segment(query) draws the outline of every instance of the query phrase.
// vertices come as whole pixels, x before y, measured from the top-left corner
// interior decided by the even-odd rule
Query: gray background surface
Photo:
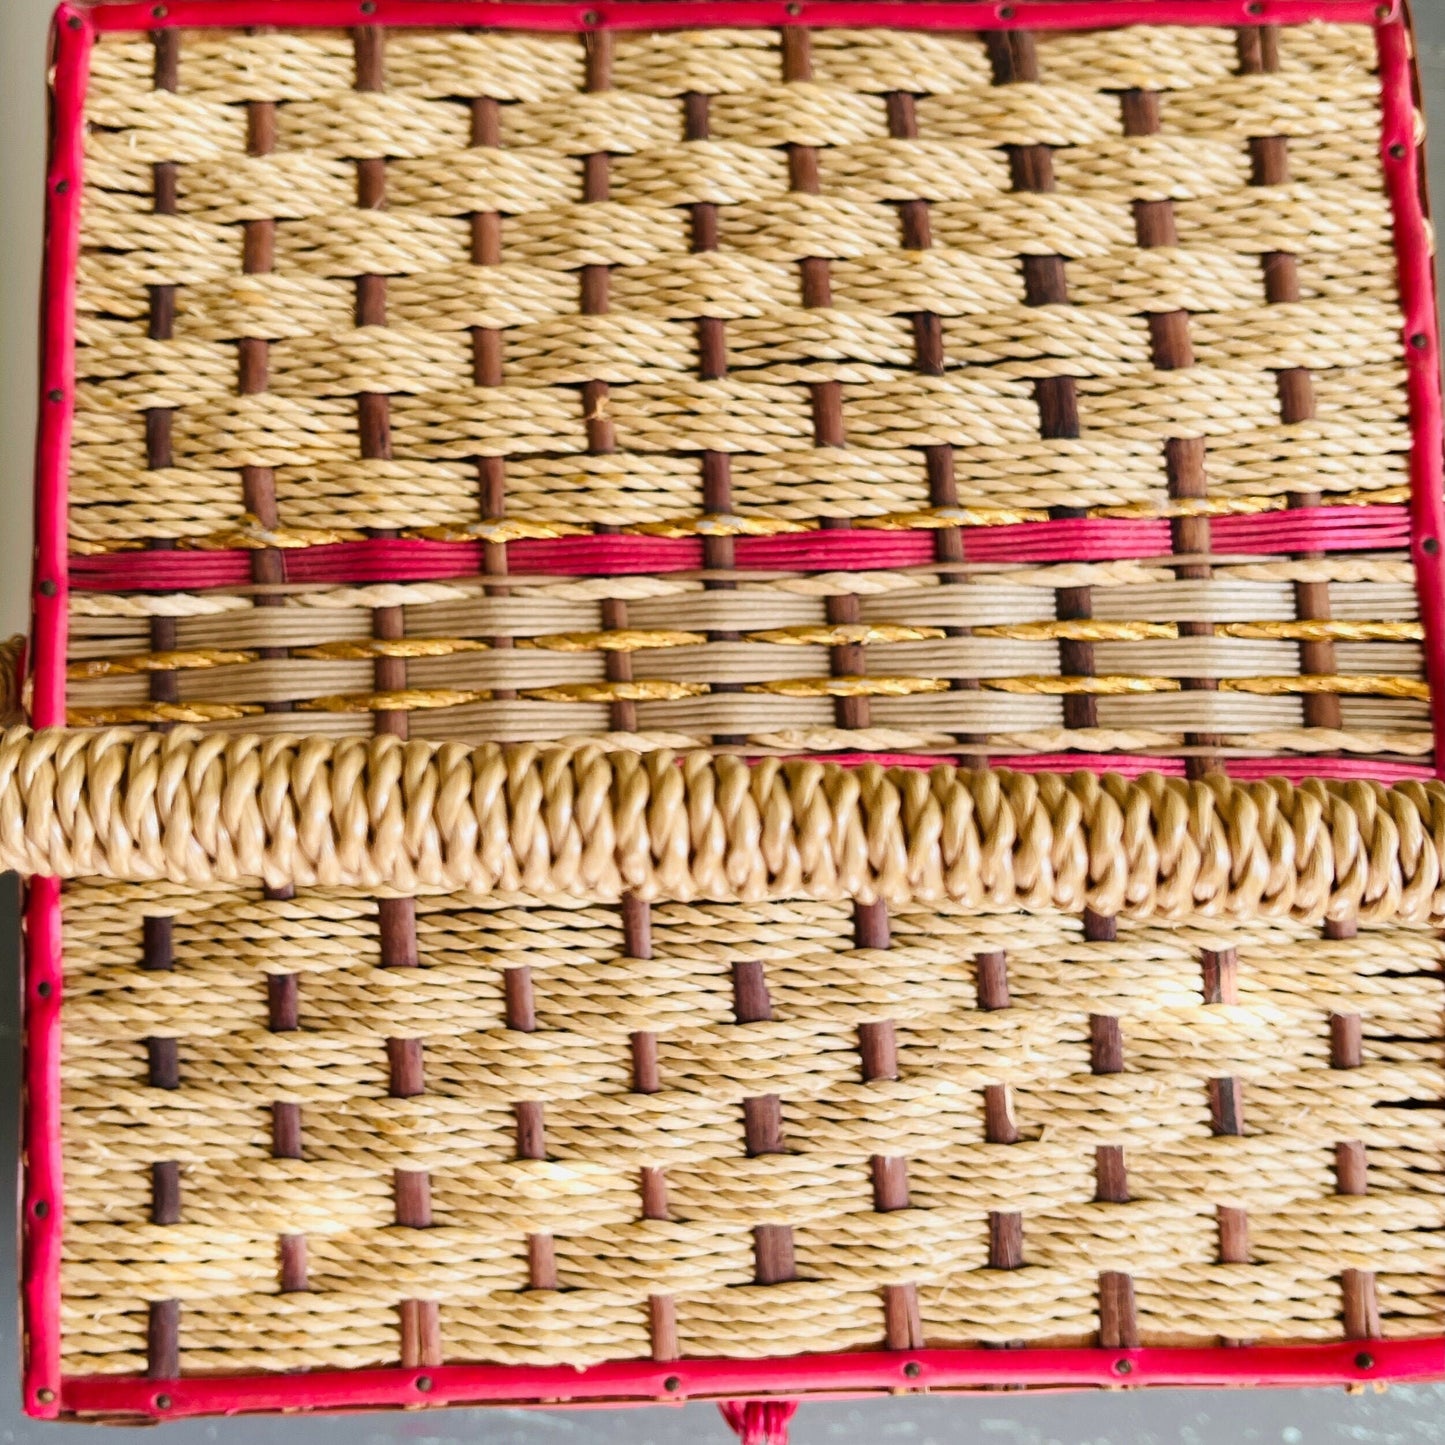
[[[793,1425],[793,1445],[862,1445],[867,1442],[927,1445],[967,1441],[988,1445],[1208,1445],[1217,1441],[1275,1445],[1445,1445],[1445,1386],[1351,1396],[1340,1390],[1219,1392],[1175,1391],[923,1398],[805,1405]],[[0,0],[0,409],[0,637],[26,627],[30,540],[30,479],[35,403],[36,322],[41,241],[45,40],[52,0]],[[342,1419],[193,1421],[159,1427],[166,1445],[292,1440],[299,1445],[444,1445],[465,1441],[518,1445],[722,1445],[734,1439],[710,1403],[677,1408],[582,1411],[462,1411],[373,1414]],[[19,1075],[17,892],[12,877],[0,879],[0,1171],[14,1169]],[[1438,132],[1430,169],[1438,214],[1445,216],[1445,0],[1419,0],[1415,8],[1428,108]],[[18,1325],[12,1308],[0,1310],[0,1445],[73,1439],[78,1428],[25,1420],[18,1401]],[[14,1196],[0,1187],[0,1302],[15,1299]],[[109,1445],[159,1438],[137,1429],[118,1429],[100,1437]]]

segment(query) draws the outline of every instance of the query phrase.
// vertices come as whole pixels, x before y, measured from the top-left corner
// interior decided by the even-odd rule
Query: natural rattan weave
[[[376,713],[404,713],[413,736],[534,741],[624,732],[627,745],[897,750],[1360,753],[1418,760],[1430,753],[1428,706],[1401,511],[1410,442],[1388,203],[1374,158],[1379,127],[1372,31],[1341,25],[1281,29],[1246,52],[1234,30],[1181,28],[1007,37],[762,30],[553,36],[371,31],[105,37],[92,61],[70,518],[73,548],[112,559],[74,609],[70,706],[75,723],[176,720],[253,729],[369,733]],[[483,573],[508,571],[501,542],[578,537],[600,528],[655,542],[617,577],[546,580],[556,547],[517,582],[311,587],[300,593],[114,598],[115,580],[140,585],[150,564],[116,549],[178,545],[236,558],[261,582],[300,581],[317,545],[373,536],[483,541]],[[742,539],[795,538],[861,531],[862,552],[802,551],[736,572]],[[1278,508],[1306,508],[1315,546],[1280,556],[1267,525]],[[995,529],[1054,518],[1054,556]],[[585,548],[562,570],[612,571]]]
[[[408,19],[322,0],[289,26],[243,3],[226,20],[181,1],[61,15],[87,75],[73,290],[73,372],[47,392],[60,459],[41,528],[31,722],[0,736],[0,863],[36,876],[31,913],[31,1289],[27,1408],[82,1417],[502,1399],[537,1402],[1069,1380],[1395,1378],[1445,1372],[1445,784],[1435,780],[1440,538],[1434,322],[1423,309],[1404,21],[1392,11],[1270,0],[1300,23],[1257,25],[1235,0],[1160,1],[1159,22],[1118,29],[1097,4],[1029,26],[1019,7],[895,7],[849,26],[670,7]],[[778,1401],[732,1412],[749,1445],[783,1438]],[[780,1384],[745,1369],[795,1356]]]
[[[1123,923],[1110,941],[1090,941],[1078,916],[899,907],[875,946],[859,948],[848,903],[656,904],[645,947],[631,949],[616,907],[455,893],[416,901],[417,968],[386,967],[374,900],[346,891],[304,889],[279,902],[254,889],[91,884],[67,892],[65,1369],[144,1371],[149,1300],[179,1299],[184,1371],[367,1367],[396,1361],[405,1349],[404,1299],[438,1300],[441,1359],[584,1363],[667,1351],[693,1356],[779,1354],[922,1343],[888,1321],[889,1292],[910,1291],[912,1324],[931,1343],[1106,1343],[1308,1339],[1440,1329],[1442,1118],[1407,1106],[1445,1093],[1440,1052],[1440,943],[1434,930],[1390,925],[1340,943],[1283,920],[1230,930]],[[425,1092],[389,1098],[388,1039],[425,1038]],[[429,1179],[430,1229],[397,1228],[397,1170]],[[788,1230],[793,1268],[780,1280],[756,1282],[758,1231]],[[146,1036],[175,1036],[180,1086],[148,1088]],[[869,1080],[859,1036],[887,1027],[900,1072]],[[180,1166],[178,1218],[153,1221],[156,1161]],[[302,1157],[273,1158],[277,1107],[300,1106]],[[297,1028],[275,1033],[267,983],[296,978]],[[637,1092],[633,1044],[640,1031],[654,1038],[659,1089]],[[1332,1068],[1332,1019],[1353,1019],[1359,1068]],[[146,967],[145,926],[171,919],[170,968]],[[1120,1273],[1132,1283],[1128,1316],[1101,1317],[1100,1293]],[[1238,950],[1211,1000],[1201,962],[1226,941]],[[519,1151],[518,1112],[537,1110],[540,1148]],[[760,1102],[771,1100],[778,1145],[758,1148]],[[1371,1271],[1369,1302],[1347,1300],[1348,1269]],[[1340,1192],[1354,1149],[1369,1163],[1357,1190]],[[1224,1078],[1243,1100],[1227,1113],[1210,1092]],[[556,1287],[534,1288],[543,1239]],[[880,1190],[897,1187],[907,1207],[878,1213]],[[302,1272],[278,1295],[278,1260]]]

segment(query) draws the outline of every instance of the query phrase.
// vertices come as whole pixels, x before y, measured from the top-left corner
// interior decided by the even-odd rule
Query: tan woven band
[[[686,754],[405,743],[392,736],[358,739],[222,737],[179,728],[169,735],[15,729],[0,744],[0,865],[29,873],[202,883],[260,877],[269,885],[344,885],[415,891],[524,889],[612,900],[629,891],[643,899],[883,898],[892,903],[938,900],[1173,918],[1191,915],[1430,920],[1444,918],[1445,784],[1238,783],[933,769],[929,772]]]

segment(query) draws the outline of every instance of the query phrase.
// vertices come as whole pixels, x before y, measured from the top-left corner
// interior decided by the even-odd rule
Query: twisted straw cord
[[[1425,921],[1445,918],[1445,784],[1287,783],[968,771],[942,765],[929,772],[686,754],[402,742],[392,736],[352,739],[203,735],[189,728],[162,734],[13,728],[0,740],[0,865],[23,872],[198,884],[259,878],[268,883],[416,890],[522,890],[613,900],[629,890],[646,899],[876,898],[1057,909],[1173,919],[1192,915]]]

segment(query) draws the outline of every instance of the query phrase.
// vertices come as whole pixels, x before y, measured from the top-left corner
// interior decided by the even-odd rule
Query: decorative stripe
[[[1402,505],[1323,508],[1220,518],[1212,524],[1217,554],[1271,555],[1313,550],[1328,552],[1398,549],[1409,545],[1408,514]],[[1171,555],[1168,520],[1067,519],[1003,527],[962,529],[965,561],[1033,563],[1141,559]],[[287,575],[297,584],[424,580],[481,575],[482,543],[372,538],[288,552]],[[931,566],[935,557],[932,531],[890,532],[849,529],[735,540],[738,571],[865,571]],[[569,576],[622,576],[699,571],[703,566],[702,539],[596,535],[514,542],[506,545],[509,574]],[[119,553],[71,558],[71,574],[75,587],[94,591],[196,591],[249,584],[249,553],[235,550],[212,552]]]

